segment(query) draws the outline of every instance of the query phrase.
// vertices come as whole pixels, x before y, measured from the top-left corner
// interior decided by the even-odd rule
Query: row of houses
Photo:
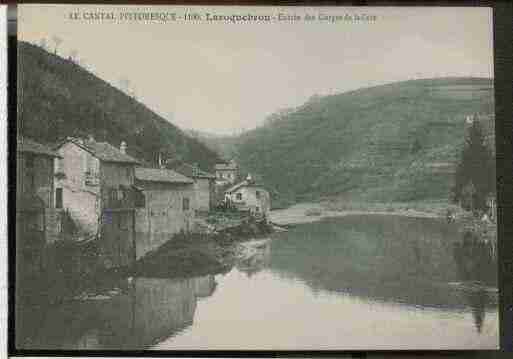
[[[27,138],[19,138],[17,145],[17,241],[20,255],[26,263],[40,264],[34,253],[42,253],[41,248],[62,238],[63,226],[66,221],[73,223],[76,230],[75,238],[83,241],[99,239],[101,262],[109,267],[126,266],[161,245],[176,233],[193,231],[196,217],[215,208],[216,186],[234,183],[238,175],[238,167],[234,162],[219,164],[214,175],[202,170],[196,165],[182,164],[173,169],[144,167],[141,162],[127,153],[127,142],[121,142],[119,149],[106,142],[100,142],[91,138],[67,138],[51,147],[45,146]],[[248,178],[230,187],[224,195],[224,200],[232,201],[238,209],[264,215],[270,208],[270,196],[264,187]]]

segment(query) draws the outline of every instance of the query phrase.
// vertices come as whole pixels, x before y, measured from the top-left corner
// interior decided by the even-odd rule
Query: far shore
[[[392,206],[386,210],[382,210],[373,208],[365,209],[360,208],[356,209],[331,209],[329,204],[321,202],[322,203],[299,203],[285,209],[279,209],[271,211],[269,216],[271,221],[278,225],[289,225],[315,222],[326,218],[350,216],[351,215],[388,215],[409,217],[422,218],[443,218],[444,214],[439,209],[431,211],[426,211],[410,208],[396,208]]]

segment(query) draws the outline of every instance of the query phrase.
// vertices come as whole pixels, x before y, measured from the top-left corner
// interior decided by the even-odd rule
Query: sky
[[[154,7],[74,5],[18,5],[18,39],[37,44],[44,38],[50,48],[54,47],[52,39],[55,35],[62,39],[57,54],[66,57],[75,50],[85,65],[101,78],[118,87],[121,79],[129,79],[138,99],[158,114],[184,129],[194,129],[219,134],[231,134],[256,127],[277,110],[301,105],[313,95],[331,94],[408,79],[447,76],[493,77],[493,48],[492,11],[488,8],[415,7],[411,8],[361,8],[325,7],[321,8],[209,7]],[[280,12],[288,14],[368,14],[376,17],[376,21],[355,23],[343,22],[306,21],[239,24],[203,21],[147,22],[69,20],[69,12],[114,11],[117,15],[124,11],[150,12],[163,11],[182,14],[185,10],[202,14],[276,14]]]

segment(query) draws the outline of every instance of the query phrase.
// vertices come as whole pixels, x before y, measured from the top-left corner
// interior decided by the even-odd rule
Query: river
[[[274,350],[457,349],[494,349],[499,346],[496,277],[496,263],[482,254],[484,261],[464,258],[453,246],[459,237],[458,228],[436,218],[416,218],[388,215],[355,215],[338,218],[324,218],[317,222],[297,224],[288,231],[272,234],[271,241],[259,245],[254,256],[238,263],[225,274],[179,279],[134,278],[122,281],[109,295],[85,298],[50,308],[35,308],[24,313],[32,319],[17,331],[18,346],[29,349],[104,349],[201,350],[205,349]]]

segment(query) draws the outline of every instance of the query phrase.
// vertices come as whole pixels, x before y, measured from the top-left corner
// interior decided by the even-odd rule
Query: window
[[[44,231],[44,217],[42,212],[27,212],[26,216],[24,219],[25,226],[31,231]]]
[[[121,212],[118,215],[118,228],[123,230],[127,230],[131,227],[129,227],[130,221],[131,218],[129,213],[125,213]]]
[[[121,201],[121,200],[125,199],[125,191],[121,188],[120,187],[117,191],[117,199]]]
[[[236,194],[236,199],[238,200],[242,200],[242,192],[241,194],[240,192]]]
[[[56,190],[56,194],[55,207],[58,208],[63,208],[63,189],[61,188],[57,188]]]
[[[30,192],[34,192],[35,190],[35,185],[34,160],[34,156],[30,154],[26,156],[26,160],[25,164],[26,170],[25,176],[26,174],[26,184],[27,188],[24,189],[25,191]]]
[[[111,189],[110,192],[110,199],[113,203],[113,201],[117,201],[118,197],[117,198],[118,194],[118,193],[117,189]]]
[[[135,193],[135,205],[138,209],[139,208],[145,207],[145,202],[146,202],[145,198],[145,194],[141,191],[140,190],[136,190]]]
[[[183,211],[186,211],[190,209],[190,199],[186,197],[184,197],[183,200]]]
[[[104,211],[103,216],[103,222],[106,224],[112,224],[113,222],[113,218],[112,214],[113,212],[108,211]]]
[[[34,156],[32,155],[27,155],[26,158],[26,168],[29,170],[33,170],[34,168]]]
[[[260,191],[257,190],[255,194],[257,199],[260,199],[260,195],[261,195]]]
[[[62,158],[56,158],[55,163],[55,172],[58,173],[64,173],[64,159]]]
[[[260,207],[257,206],[255,210],[257,211],[255,212],[260,212]]]

